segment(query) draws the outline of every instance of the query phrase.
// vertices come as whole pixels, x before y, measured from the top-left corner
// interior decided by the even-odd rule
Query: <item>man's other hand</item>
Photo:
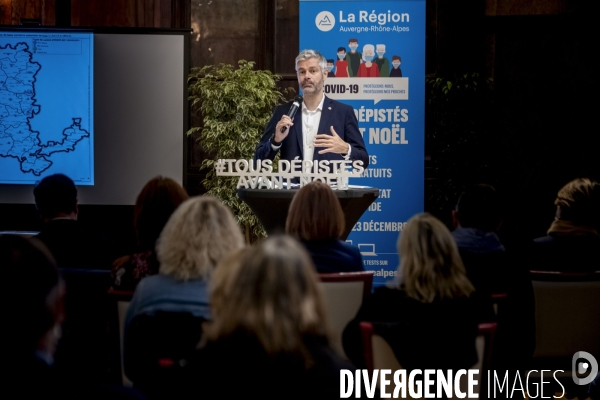
[[[340,138],[332,126],[330,127],[331,135],[324,134],[320,134],[316,135],[314,143],[315,147],[325,149],[319,151],[318,154],[331,153],[343,154],[347,154],[348,152],[349,145]]]

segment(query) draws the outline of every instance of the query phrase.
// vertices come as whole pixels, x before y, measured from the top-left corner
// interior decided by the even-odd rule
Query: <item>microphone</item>
[[[287,115],[292,119],[294,119],[293,118],[300,107],[300,105],[303,101],[303,97],[301,96],[296,96],[292,105]],[[285,132],[286,128],[285,126],[281,128],[281,133]]]

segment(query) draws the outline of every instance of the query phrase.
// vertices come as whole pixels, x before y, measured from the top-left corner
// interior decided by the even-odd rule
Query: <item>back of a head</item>
[[[302,187],[295,195],[290,206],[286,223],[286,233],[302,241],[332,239],[337,239],[341,237],[344,231],[345,225],[345,221],[343,212],[340,203],[332,189],[326,184],[318,181],[314,181]]]
[[[171,178],[157,176],[146,183],[146,184],[138,195],[134,209],[134,222],[138,243],[142,249],[147,250],[154,249],[156,241],[169,218],[176,208],[182,203],[190,197],[183,187]]]
[[[486,231],[496,231],[501,220],[501,209],[499,197],[496,191],[492,186],[484,184],[479,184],[470,187],[461,194],[457,203],[456,208],[457,216],[461,227],[468,228],[474,228]]]
[[[0,265],[3,271],[3,279],[7,283],[2,290],[3,302],[8,310],[5,317],[6,349],[13,355],[17,357],[25,357],[32,356],[37,347],[38,342],[45,333],[52,328],[62,312],[62,298],[59,299],[59,288],[61,280],[53,258],[47,248],[40,242],[34,238],[26,238],[15,235],[1,235],[0,240]]]
[[[600,228],[600,184],[588,178],[580,178],[571,181],[561,188],[554,203],[557,207],[557,218],[561,220],[565,220],[572,221],[575,225],[592,226],[590,227]]]
[[[69,214],[76,211],[77,207],[77,190],[73,181],[65,175],[61,174],[53,174],[44,178],[35,186],[34,191],[35,202],[39,213],[43,218],[50,219],[54,218],[61,213]]]
[[[209,196],[199,196],[188,199],[179,206],[171,216],[165,226],[158,240],[157,249],[157,257],[160,264],[159,272],[179,280],[185,280],[201,278],[207,279],[211,274],[214,268],[222,259],[244,246],[244,239],[231,211],[217,199]]]
[[[430,303],[436,300],[442,300],[460,297],[468,297],[474,289],[466,274],[457,246],[448,228],[438,219],[427,213],[422,213],[414,216],[408,221],[398,240],[398,250],[401,262],[402,283],[408,296],[425,303]]]
[[[211,299],[214,320],[208,337],[212,340],[230,335],[241,329],[255,335],[266,351],[270,354],[298,352],[302,345],[302,336],[309,335],[328,337],[328,327],[322,295],[310,256],[298,242],[288,236],[274,236],[250,248],[245,249],[221,263],[216,270],[212,282],[213,288]]]

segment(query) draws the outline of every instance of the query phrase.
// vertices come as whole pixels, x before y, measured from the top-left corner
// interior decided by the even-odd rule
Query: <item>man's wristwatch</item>
[[[282,142],[277,142],[275,139],[275,135],[274,133],[271,137],[270,142],[273,146],[280,146]]]

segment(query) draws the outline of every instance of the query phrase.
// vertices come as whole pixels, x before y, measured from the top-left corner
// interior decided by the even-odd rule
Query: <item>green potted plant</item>
[[[279,91],[276,84],[281,78],[267,70],[254,70],[254,62],[239,60],[237,70],[233,65],[227,64],[212,65],[192,69],[188,78],[189,93],[192,109],[201,113],[203,122],[201,127],[196,126],[187,131],[187,135],[200,131],[199,139],[202,148],[212,156],[202,161],[201,168],[207,170],[206,178],[203,182],[208,194],[220,198],[232,211],[245,233],[247,242],[252,242],[267,235],[258,219],[247,205],[239,199],[236,193],[237,177],[219,177],[213,172],[216,159],[253,159],[255,148],[261,137],[264,127],[268,123],[274,107],[285,100],[283,93]]]

